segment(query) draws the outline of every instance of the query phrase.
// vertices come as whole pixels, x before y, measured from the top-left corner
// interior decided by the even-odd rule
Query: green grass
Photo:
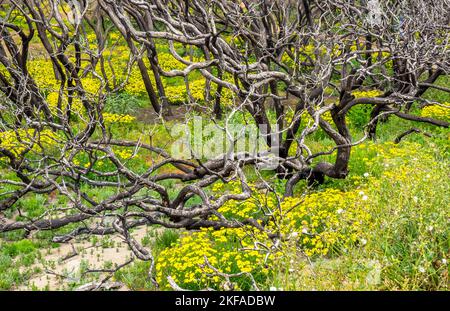
[[[33,268],[32,266],[40,256],[38,249],[40,245],[29,240],[24,239],[16,242],[10,242],[0,241],[0,290],[9,290],[24,283],[34,274],[41,271],[37,268]]]

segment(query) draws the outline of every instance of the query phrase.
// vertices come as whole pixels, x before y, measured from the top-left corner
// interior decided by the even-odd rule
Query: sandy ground
[[[62,290],[70,288],[70,284],[77,283],[76,288],[83,284],[92,282],[94,274],[90,273],[81,278],[81,271],[88,269],[96,269],[113,268],[117,265],[125,264],[129,259],[132,253],[127,244],[117,235],[109,237],[109,243],[101,245],[105,238],[99,237],[98,241],[95,245],[90,241],[73,241],[70,243],[62,244],[57,248],[41,251],[42,259],[33,265],[40,268],[42,272],[31,277],[28,283],[17,288],[17,290],[30,290],[34,289],[43,290]],[[146,234],[148,229],[144,227],[135,230],[132,235],[139,243]],[[104,277],[108,275],[107,273],[94,273],[98,277]],[[122,286],[118,290],[127,290],[126,286]],[[109,262],[111,266],[106,267]]]

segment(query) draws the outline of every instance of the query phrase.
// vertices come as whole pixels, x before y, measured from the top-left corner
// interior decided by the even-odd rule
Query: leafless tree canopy
[[[169,118],[173,110],[162,81],[165,77],[182,77],[190,90],[189,74],[196,72],[205,78],[204,102],[196,103],[191,97],[184,105],[201,107],[219,119],[237,111],[244,111],[252,117],[251,122],[265,129],[262,133],[268,148],[276,146],[280,161],[276,171],[281,178],[288,178],[285,196],[292,195],[295,184],[302,179],[321,182],[325,178],[346,178],[352,147],[367,138],[375,138],[377,123],[388,117],[428,123],[443,127],[450,126],[447,122],[417,115],[412,110],[435,103],[422,97],[429,88],[436,88],[447,93],[450,89],[435,84],[438,78],[450,73],[449,0],[421,1],[417,0],[377,1],[250,0],[246,1],[212,0],[86,0],[76,2],[79,8],[71,11],[70,23],[62,12],[76,1],[40,0],[0,1],[0,10],[4,13],[0,20],[0,88],[3,98],[0,108],[0,132],[14,132],[22,147],[15,149],[0,147],[0,164],[15,176],[0,178],[0,212],[13,209],[17,201],[29,193],[57,193],[70,199],[69,206],[53,208],[40,217],[18,221],[0,217],[0,232],[24,229],[27,234],[37,230],[51,230],[75,223],[81,225],[68,235],[57,237],[56,241],[67,241],[79,234],[122,233],[138,258],[150,260],[152,255],[129,236],[128,229],[138,226],[157,224],[172,228],[231,227],[252,224],[265,231],[264,225],[251,218],[240,222],[226,218],[216,211],[229,200],[245,200],[252,194],[243,172],[243,166],[256,166],[268,160],[264,154],[206,160],[189,160],[174,158],[169,152],[139,139],[127,141],[114,137],[103,119],[106,96],[121,90],[128,82],[116,80],[107,73],[110,60],[106,52],[112,48],[107,39],[109,32],[116,31],[126,43],[130,56],[125,73],[137,66],[151,105],[162,120]],[[58,86],[57,110],[52,108],[28,67],[32,53],[31,41],[40,46],[40,53],[51,61]],[[347,124],[347,112],[357,104],[372,107],[371,117],[362,139],[353,139]],[[139,173],[113,151],[115,147],[126,147],[133,152],[146,152],[154,158],[153,164]],[[240,180],[242,193],[211,196],[205,189],[217,181]],[[316,153],[305,143],[308,136],[320,129],[336,144],[334,148]],[[184,69],[165,70],[159,60],[157,44],[165,46]],[[86,186],[116,188],[115,194],[100,202],[84,192]],[[383,92],[375,97],[354,97],[353,92],[376,88]],[[89,91],[82,79],[89,75],[95,78],[99,86],[96,92]],[[312,164],[315,158],[337,151],[334,161]],[[90,164],[86,167],[73,161],[78,154],[88,155]],[[179,54],[178,44],[196,52],[196,56]],[[109,170],[97,170],[94,165],[100,160],[109,162]],[[80,102],[82,109],[75,124],[73,104]],[[233,105],[224,105],[224,94],[232,94]],[[95,33],[96,46],[89,45],[87,33]],[[270,124],[269,109],[275,110],[276,124]],[[287,118],[288,103],[295,103],[293,114]],[[194,196],[200,203],[191,206],[185,203]],[[312,121],[305,128],[300,121],[307,117]],[[14,186],[14,191],[1,191],[5,185]],[[177,185],[176,195],[169,195],[173,184]],[[165,167],[176,167],[168,173],[163,173]]]

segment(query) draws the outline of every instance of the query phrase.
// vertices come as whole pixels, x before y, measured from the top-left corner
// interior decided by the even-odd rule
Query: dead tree
[[[116,83],[106,74],[105,37],[108,31],[117,30],[124,39],[131,54],[126,70],[127,74],[137,64],[154,111],[164,114],[169,108],[162,80],[168,77],[183,77],[189,89],[189,73],[199,72],[205,80],[205,102],[185,105],[202,105],[205,110],[225,115],[245,110],[260,129],[268,148],[277,149],[279,164],[275,171],[288,178],[285,195],[292,195],[294,186],[302,179],[321,182],[325,177],[342,178],[347,177],[351,148],[375,133],[377,121],[386,115],[448,128],[448,122],[422,117],[410,112],[413,105],[438,104],[422,97],[430,87],[449,92],[448,88],[436,85],[438,77],[449,73],[448,0],[432,1],[363,1],[251,0],[238,2],[225,0],[115,0],[81,1],[69,24],[61,0],[0,1],[0,10],[5,13],[0,20],[0,90],[4,96],[0,112],[0,133],[11,136],[16,144],[0,147],[0,166],[15,177],[0,177],[0,212],[18,208],[16,202],[30,193],[56,194],[68,197],[68,206],[49,209],[42,216],[18,221],[7,218],[0,219],[0,232],[23,230],[27,234],[40,230],[52,230],[76,223],[80,225],[67,235],[56,237],[55,241],[66,242],[80,234],[121,234],[139,259],[152,260],[151,254],[136,242],[129,233],[130,228],[158,224],[168,228],[235,227],[249,224],[265,231],[265,223],[252,219],[237,221],[221,215],[217,210],[230,200],[247,200],[253,193],[243,172],[243,166],[256,166],[267,162],[267,153],[233,155],[209,160],[199,159],[187,160],[174,157],[167,151],[138,139],[132,141],[113,137],[105,122],[103,113],[106,96],[120,90],[126,82]],[[41,89],[28,69],[31,53],[30,44],[32,39],[51,62],[59,86],[51,90]],[[347,113],[358,104],[374,108],[363,139],[356,141],[352,139],[347,123]],[[113,150],[126,147],[134,153],[147,152],[156,160],[142,172],[138,172]],[[307,137],[320,129],[336,144],[334,148],[315,153],[308,146]],[[184,69],[165,71],[159,63],[157,44],[167,45],[173,58],[183,65]],[[211,195],[207,188],[213,183],[239,180],[242,193],[224,193]],[[85,191],[85,186],[115,189],[115,193],[106,199],[97,200]],[[87,91],[82,78],[91,74],[100,84],[95,94]],[[203,57],[185,57],[177,52],[176,43],[194,50]],[[374,97],[356,97],[353,92],[376,88],[383,93]],[[312,164],[315,158],[338,151],[334,161]],[[50,105],[45,95],[50,91],[59,93],[56,109]],[[235,96],[232,106],[225,106],[221,101],[225,91]],[[87,33],[93,33],[98,44],[94,49],[87,44]],[[166,181],[173,181],[179,185],[176,195],[171,195]],[[89,160],[85,166],[74,160],[81,154]],[[108,170],[99,170],[96,164],[100,161],[108,162]],[[295,101],[292,116],[288,119],[289,102]],[[76,113],[72,106],[78,101],[83,110]],[[275,124],[270,123],[269,110],[275,112]],[[192,205],[186,202],[195,197],[200,202]],[[176,171],[164,173],[166,167],[175,167]],[[25,23],[16,23],[19,16]],[[102,222],[111,217],[114,222]]]

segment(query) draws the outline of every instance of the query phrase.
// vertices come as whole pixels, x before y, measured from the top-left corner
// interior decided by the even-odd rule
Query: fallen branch
[[[419,133],[423,134],[423,135],[428,137],[432,137],[433,136],[429,133],[423,131],[417,128],[412,128],[400,134],[394,141],[395,145],[396,144],[400,143],[403,138],[413,133]]]

